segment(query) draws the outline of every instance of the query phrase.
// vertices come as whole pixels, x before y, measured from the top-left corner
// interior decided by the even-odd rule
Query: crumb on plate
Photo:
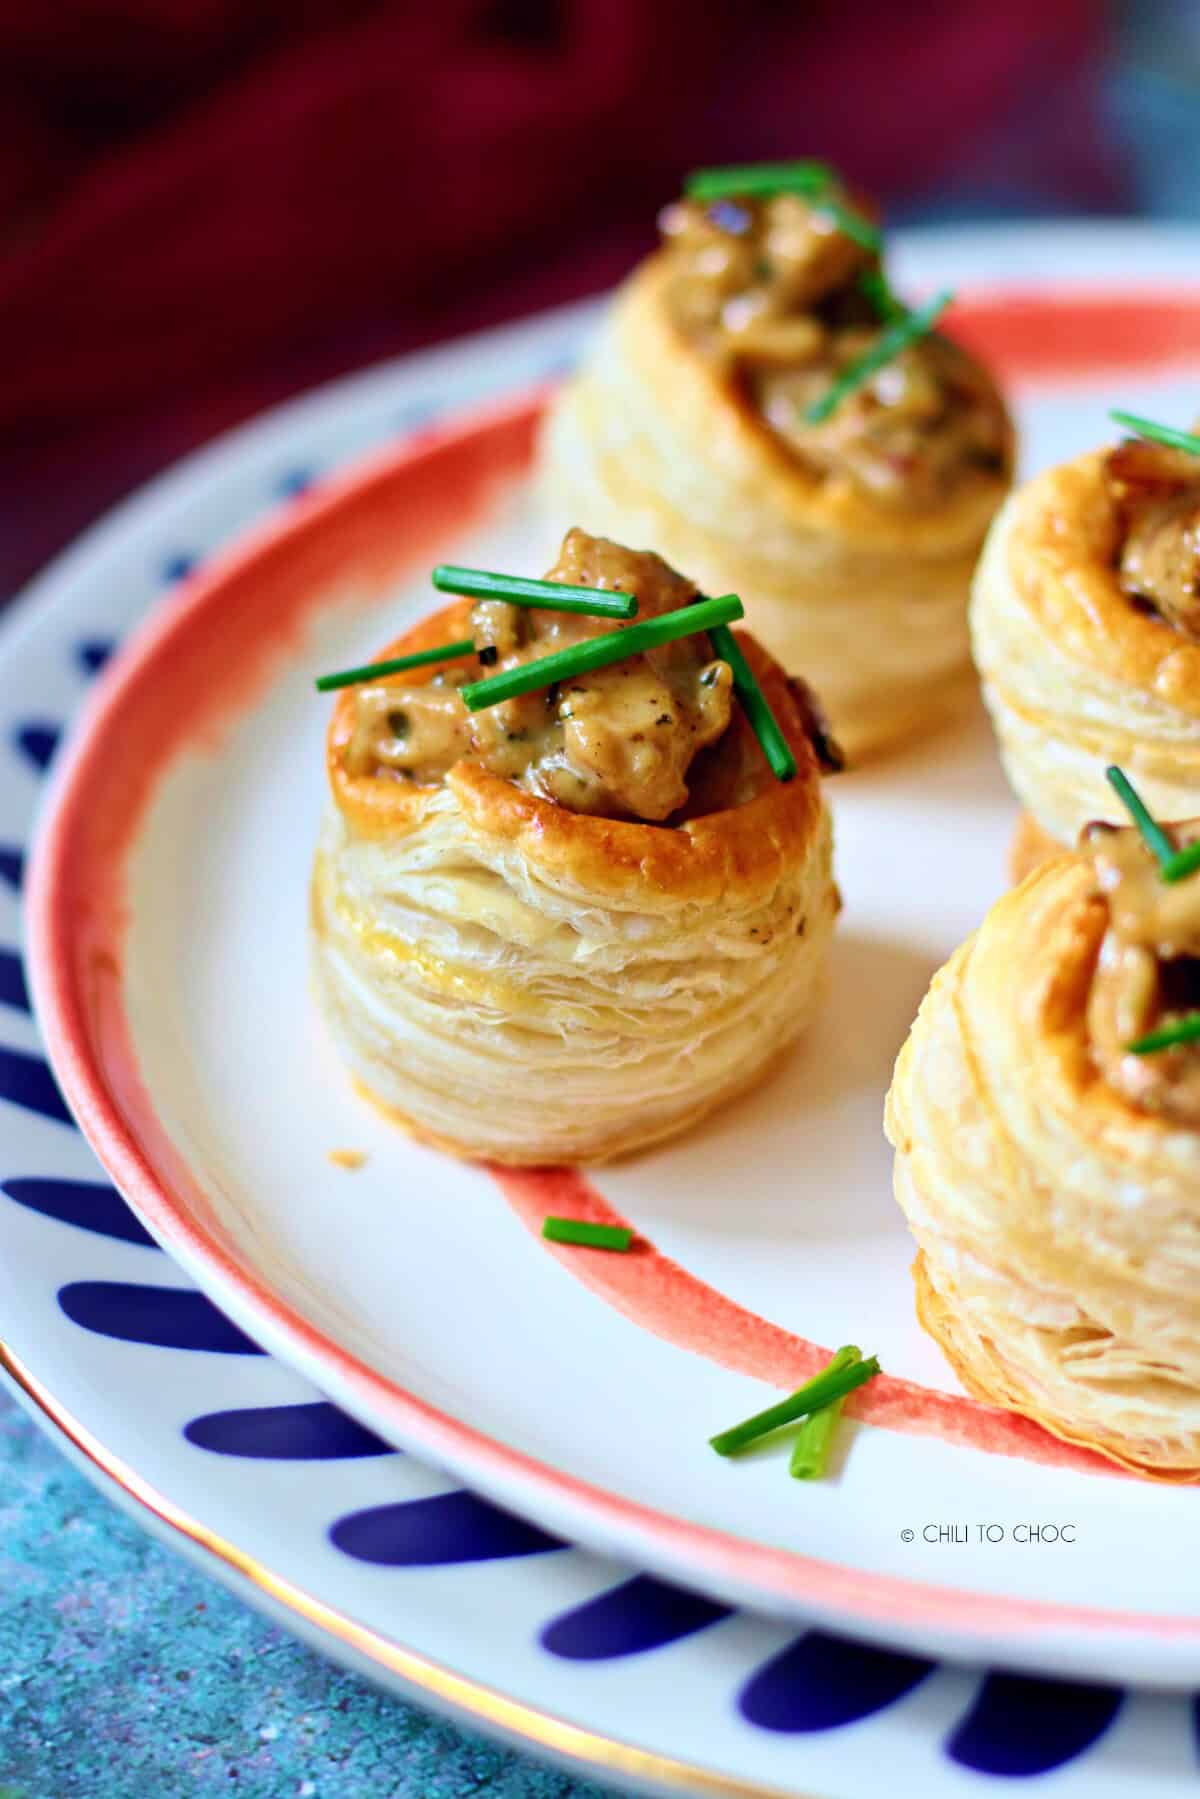
[[[363,1166],[367,1159],[366,1153],[359,1150],[344,1148],[339,1148],[328,1151],[328,1158],[331,1163],[340,1168],[351,1171],[357,1170]]]

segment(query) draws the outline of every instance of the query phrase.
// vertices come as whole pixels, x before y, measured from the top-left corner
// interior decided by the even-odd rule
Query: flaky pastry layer
[[[1172,820],[1200,813],[1200,648],[1156,616],[1134,606],[1120,588],[1115,563],[1117,520],[1104,480],[1102,451],[1042,473],[1008,501],[990,532],[973,587],[971,618],[973,651],[1009,780],[1037,824],[1061,845],[1073,845],[1083,824],[1097,818],[1125,822],[1125,815],[1105,779],[1105,766],[1116,762],[1132,777],[1155,815]]]
[[[617,297],[583,373],[567,385],[550,411],[541,444],[541,481],[555,513],[659,553],[688,571],[707,592],[738,592],[755,635],[787,666],[805,671],[828,708],[837,734],[850,754],[861,754],[936,718],[959,695],[968,660],[966,606],[971,574],[989,522],[1007,490],[1007,477],[978,475],[937,512],[912,512],[873,501],[848,479],[824,479],[806,470],[677,333],[662,300],[666,261],[655,255],[642,265]]]
[[[832,832],[816,758],[783,673],[747,637],[741,640],[798,759],[799,774],[781,785],[760,760],[744,803],[669,828],[576,814],[461,761],[438,786],[347,774],[340,755],[352,724],[352,695],[343,696],[330,726],[329,767],[333,800],[315,865],[311,897],[317,991],[344,1060],[369,1094],[420,1136],[459,1153],[514,1163],[596,1160],[622,1154],[672,1134],[765,1076],[811,1017],[838,902],[832,875]],[[386,651],[394,655],[462,635],[463,609],[450,607]],[[749,731],[739,712],[730,730]]]
[[[1200,1479],[1200,1137],[1130,1106],[1100,1078],[1088,1054],[1084,1016],[1089,980],[1105,922],[1086,860],[1069,854],[1043,866],[1001,901],[935,978],[898,1060],[886,1108],[886,1131],[895,1149],[894,1190],[920,1248],[915,1271],[919,1315],[971,1392],[1035,1419],[1058,1436],[1093,1448],[1122,1466],[1168,1481]]]

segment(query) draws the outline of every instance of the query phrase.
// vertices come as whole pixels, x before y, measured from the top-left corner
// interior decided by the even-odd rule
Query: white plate
[[[878,1115],[890,1065],[929,974],[997,893],[1012,815],[982,722],[838,784],[839,875],[846,897],[830,1002],[816,1032],[775,1083],[681,1143],[600,1175],[595,1185],[657,1247],[656,1282],[633,1294],[617,1258],[551,1258],[482,1174],[412,1147],[359,1105],[332,1066],[310,1012],[304,974],[304,889],[319,806],[322,711],[307,694],[312,672],[367,650],[428,604],[425,586],[372,569],[302,568],[297,555],[342,539],[362,495],[419,496],[425,555],[533,568],[546,556],[519,492],[493,494],[482,517],[460,451],[445,452],[470,537],[431,527],[430,460],[383,469],[302,505],[285,537],[199,579],[114,675],[62,775],[34,942],[36,973],[61,1078],[103,1155],[157,1233],[233,1316],[359,1415],[545,1525],[732,1599],[840,1624],[924,1652],[994,1654],[1013,1664],[1181,1683],[1196,1672],[1200,1595],[1188,1574],[1194,1495],[911,1434],[922,1420],[981,1443],[993,1429],[954,1385],[911,1318],[907,1237],[892,1204]],[[1139,280],[1196,266],[1194,241],[1102,232],[1069,240],[1053,276],[1085,288],[1064,312],[991,308],[1028,375],[1017,387],[1033,466],[1099,439],[1109,402],[1184,416],[1200,402],[1200,356],[1183,307],[1185,362],[1135,371],[1150,308],[1106,308],[1088,286],[1107,268],[1116,281],[1140,247]],[[838,1481],[798,1489],[769,1457],[719,1465],[705,1446],[710,1431],[765,1402],[757,1371],[783,1383],[798,1354],[786,1332],[827,1344],[868,1335],[890,1374],[923,1389],[879,1388],[876,1417],[906,1429],[859,1427]],[[82,988],[50,950],[63,917],[65,876],[110,875],[117,863],[85,854],[82,798],[101,757],[113,793],[136,781],[155,728],[152,687],[168,672],[196,694],[194,723],[215,698],[227,713],[215,744],[150,760],[158,780],[128,858],[132,919],[119,985],[89,963]],[[282,557],[281,596],[300,595],[307,634],[254,679],[222,695],[213,596],[253,604]],[[338,442],[384,410],[361,382],[306,406]],[[926,281],[988,274],[979,239],[913,258]],[[116,558],[111,533],[58,578],[60,593],[101,590]],[[218,515],[222,457],[213,451],[190,478],[196,532]],[[327,1150],[345,1143],[368,1150],[369,1166],[351,1178],[328,1167]],[[148,1105],[133,1091],[112,1001],[122,1003]],[[1031,238],[998,235],[993,269],[1027,255]],[[241,445],[247,461],[284,441],[284,422]],[[106,918],[83,911],[84,941],[109,947]],[[535,1222],[547,1193],[526,1190],[516,1211]],[[1028,1541],[1028,1528],[1070,1530],[1074,1542]],[[82,879],[69,903],[95,909],[98,887]],[[223,630],[236,634],[241,611],[228,605]]]

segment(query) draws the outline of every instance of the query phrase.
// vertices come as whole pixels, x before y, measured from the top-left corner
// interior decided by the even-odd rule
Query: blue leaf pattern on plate
[[[330,1529],[330,1539],[338,1549],[358,1560],[384,1566],[432,1566],[507,1559],[558,1551],[569,1545],[469,1492],[459,1490],[428,1498],[395,1503],[352,1513],[338,1520]]]
[[[60,730],[56,725],[43,721],[27,721],[17,726],[13,739],[18,749],[39,773],[44,772],[52,759],[61,736]]]
[[[192,1289],[124,1282],[80,1281],[61,1287],[58,1296],[60,1307],[68,1317],[88,1330],[112,1338],[156,1347],[202,1351],[231,1355],[260,1355],[264,1353],[203,1294]]]
[[[0,845],[0,878],[15,891],[20,892],[23,883],[24,869],[24,859],[20,849],[10,845]]]
[[[33,1211],[105,1237],[152,1248],[158,1247],[117,1191],[107,1184],[40,1177],[12,1177],[0,1183],[0,1188],[15,1202]]]
[[[987,1676],[972,1707],[947,1741],[946,1752],[953,1760],[980,1773],[1009,1777],[1028,1777],[1045,1774],[1084,1753],[1111,1727],[1122,1702],[1122,1691],[1113,1687],[1063,1682],[999,1673]]]
[[[639,1575],[556,1617],[542,1631],[540,1641],[549,1652],[564,1659],[582,1661],[613,1659],[638,1654],[670,1644],[729,1617],[732,1609],[647,1575]]]
[[[0,1045],[0,1098],[59,1122],[72,1125],[73,1121],[48,1065],[41,1057]]]
[[[795,1733],[822,1731],[855,1723],[897,1702],[934,1671],[935,1662],[857,1643],[816,1631],[805,1634],[758,1670],[744,1686],[737,1703],[747,1721],[769,1731]]]
[[[30,1004],[21,955],[12,950],[0,948],[0,1002],[21,1010],[30,1011]]]
[[[110,658],[116,647],[115,643],[106,639],[89,639],[76,644],[75,655],[85,673],[95,675]]]
[[[277,490],[282,497],[297,497],[307,491],[313,484],[316,478],[315,471],[309,467],[299,466],[284,472],[278,480]]]
[[[353,1459],[398,1453],[372,1432],[327,1401],[298,1404],[236,1409],[210,1413],[193,1419],[184,1429],[185,1438],[197,1447],[225,1456],[294,1461]]]

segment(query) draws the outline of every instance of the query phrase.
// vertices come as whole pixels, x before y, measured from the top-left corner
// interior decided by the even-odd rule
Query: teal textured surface
[[[404,1799],[603,1799],[607,1791],[535,1764],[376,1690],[303,1647],[137,1528],[70,1466],[0,1391],[0,1799],[199,1799],[218,1793],[249,1799]]]

